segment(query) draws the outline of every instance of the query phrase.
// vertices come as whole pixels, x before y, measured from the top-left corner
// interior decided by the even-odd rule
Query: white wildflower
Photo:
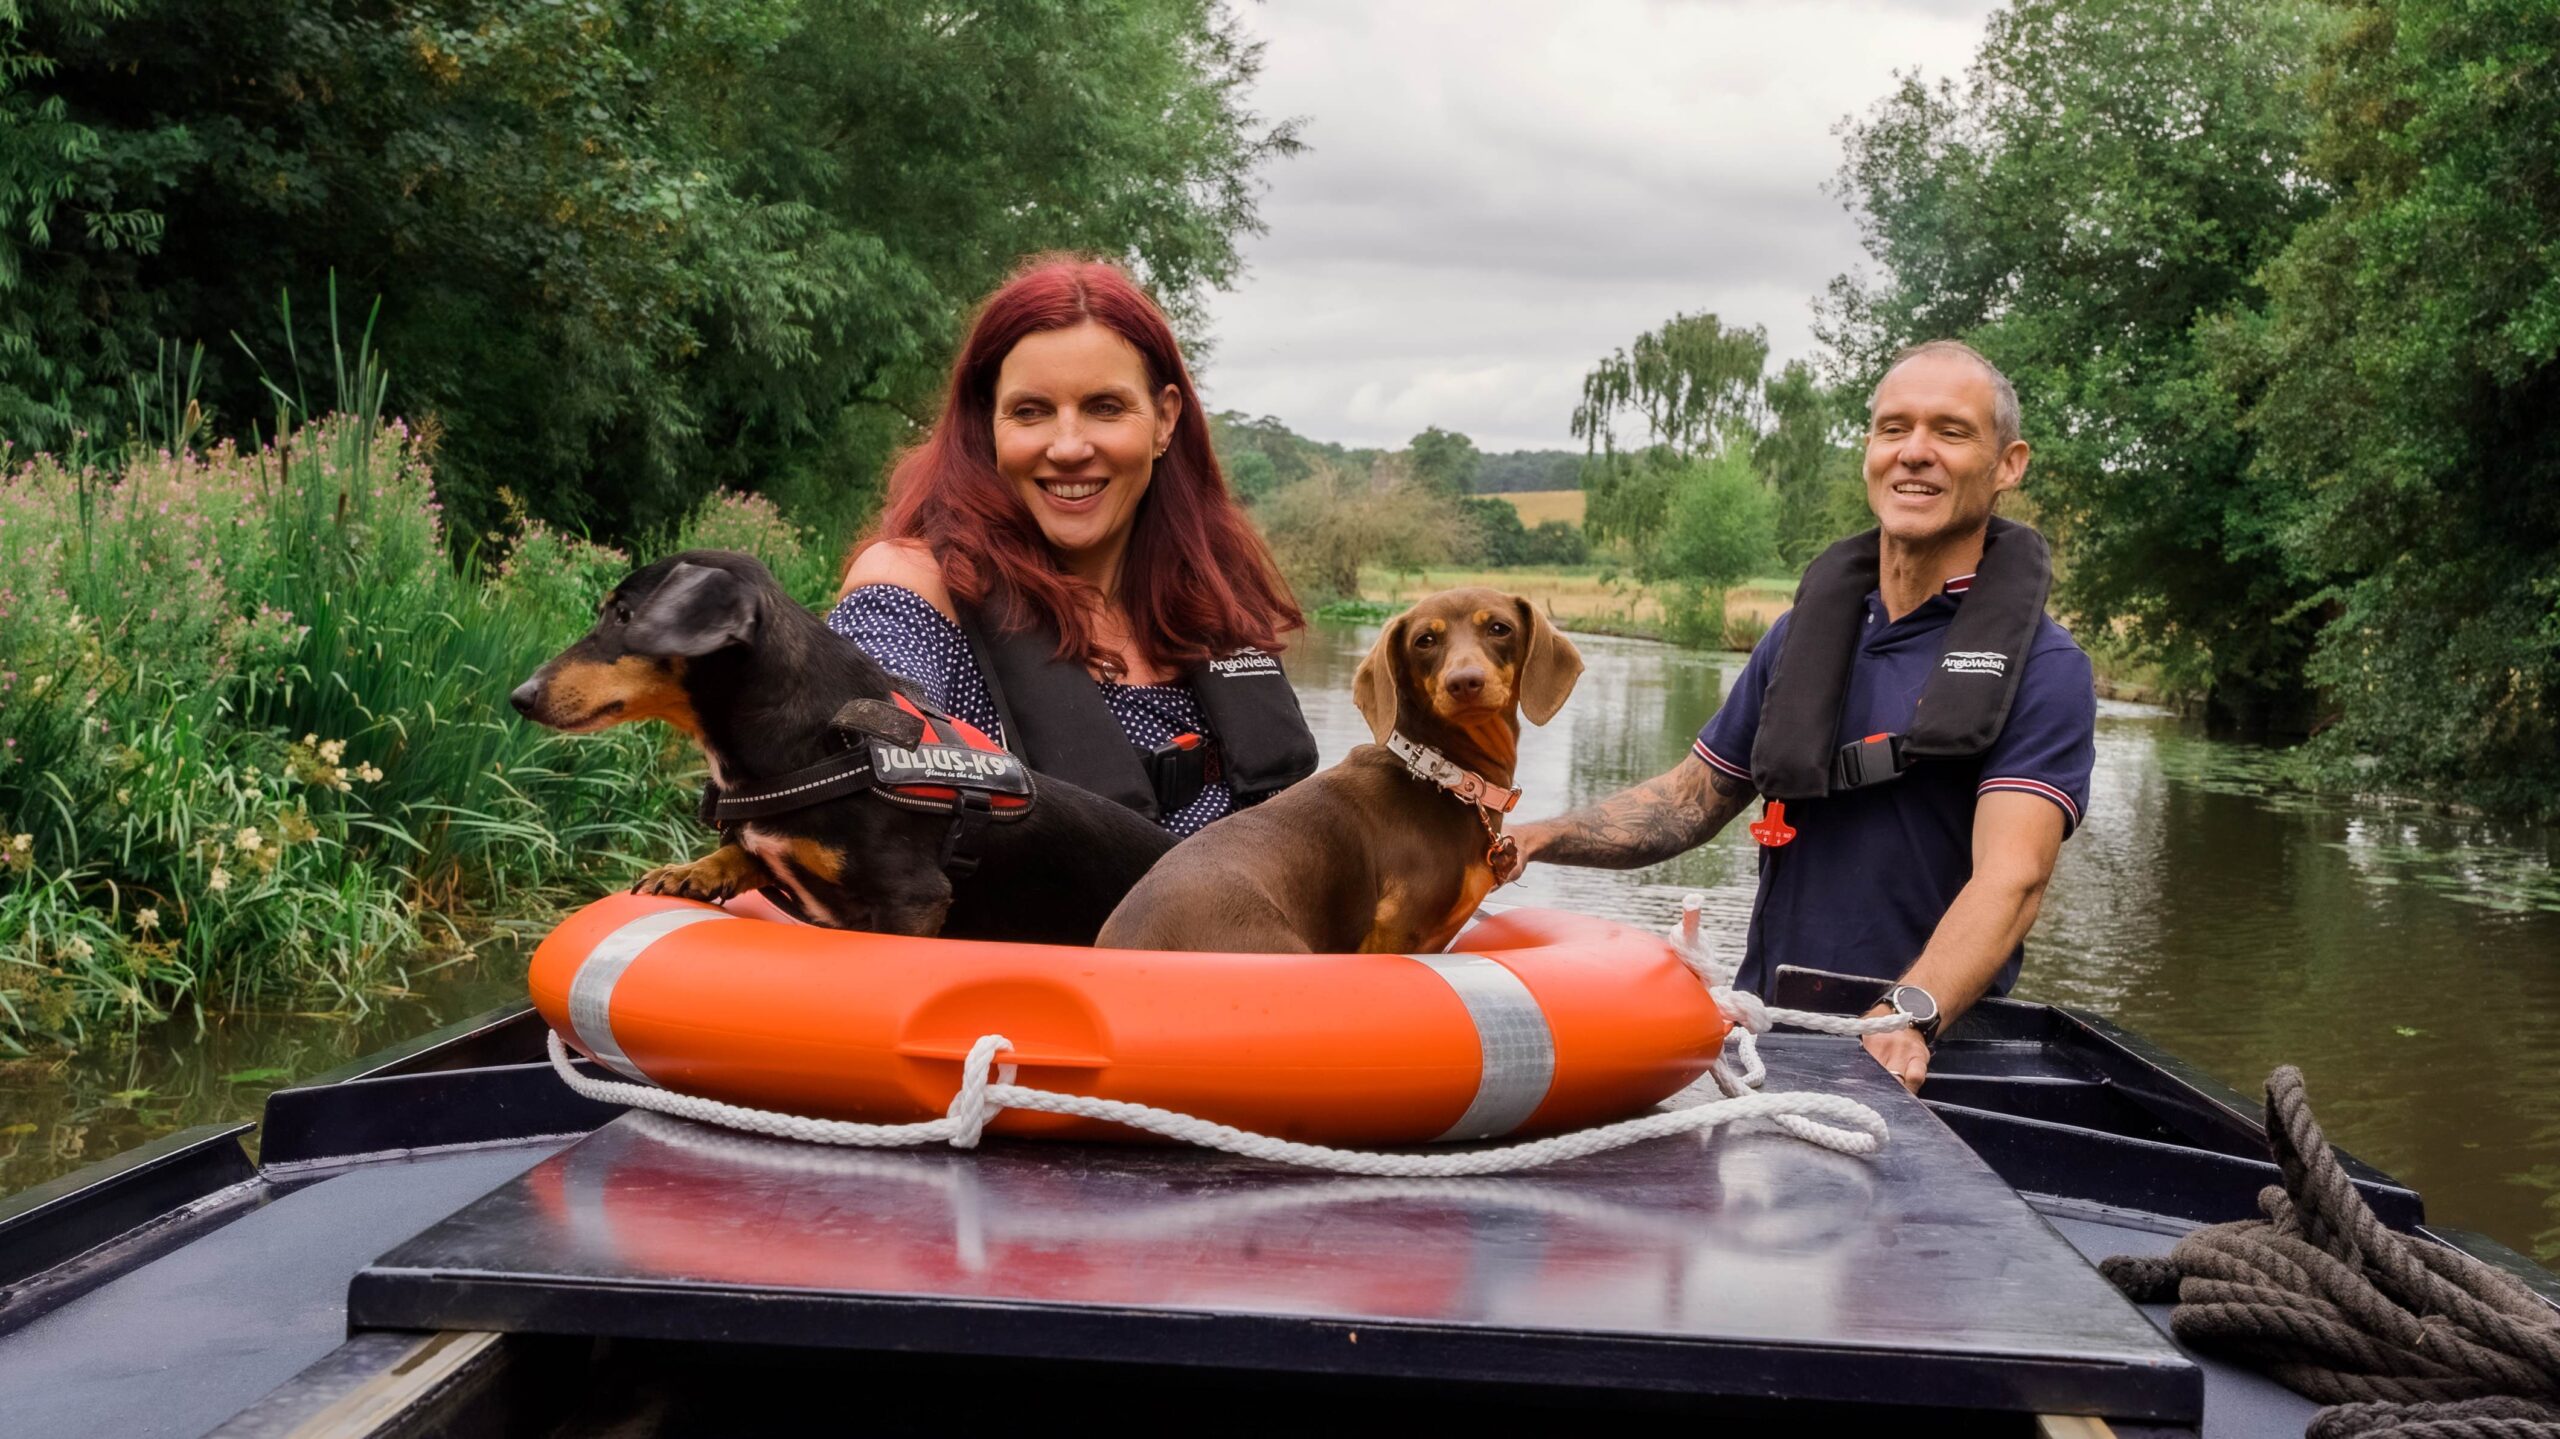
[[[263,843],[263,838],[258,830],[252,827],[243,827],[238,832],[235,838],[236,847],[244,853],[257,851]]]
[[[84,937],[74,936],[62,942],[61,947],[64,953],[76,959],[85,960],[93,956],[94,948]]]
[[[384,777],[383,772],[369,762],[365,762],[358,765],[355,772],[357,777],[367,783],[379,782]]]
[[[9,840],[8,848],[12,853],[22,855],[31,852],[33,837],[31,833],[17,833]]]
[[[146,907],[137,911],[134,917],[136,930],[147,933],[156,931],[160,924],[160,915],[156,907]]]
[[[323,764],[336,765],[341,762],[347,741],[340,739],[332,739],[318,745],[318,754]]]
[[[208,878],[208,888],[216,894],[227,892],[231,882],[231,877],[225,869],[218,865],[210,871]]]

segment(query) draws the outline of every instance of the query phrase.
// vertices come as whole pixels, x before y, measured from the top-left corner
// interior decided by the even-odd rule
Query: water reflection
[[[2560,950],[2560,832],[2310,797],[2286,788],[2268,751],[2204,739],[2152,707],[2101,702],[2090,814],[2063,852],[2018,994],[2091,1008],[2125,1023],[2250,1094],[2276,1064],[2299,1063],[2333,1138],[2422,1189],[2434,1220],[2486,1231],[2549,1262],[2560,1254]],[[1715,707],[1742,660],[1634,641],[1578,636],[1587,674],[1554,725],[1523,736],[1521,817],[1543,817],[1669,767]],[[1538,866],[1504,898],[1659,924],[1687,889],[1704,890],[1716,938],[1737,951],[1748,923],[1755,857],[1738,825],[1705,848],[1628,874]],[[1288,659],[1328,760],[1368,737],[1348,698],[1351,674],[1377,627],[1323,627]]]

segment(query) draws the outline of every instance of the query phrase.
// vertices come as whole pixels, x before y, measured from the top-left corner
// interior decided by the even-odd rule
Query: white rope
[[[1473,1176],[1538,1168],[1657,1138],[1751,1120],[1775,1120],[1814,1143],[1848,1154],[1872,1154],[1887,1138],[1886,1125],[1872,1109],[1846,1097],[1806,1093],[1750,1094],[1535,1141],[1487,1149],[1425,1154],[1347,1150],[1283,1140],[1151,1106],[1028,1088],[1010,1082],[1015,1066],[995,1062],[1010,1042],[1000,1035],[982,1036],[965,1059],[963,1083],[944,1118],[908,1124],[871,1124],[800,1117],[743,1107],[639,1084],[590,1078],[574,1071],[556,1031],[547,1038],[552,1067],[574,1091],[590,1099],[782,1138],[859,1147],[901,1147],[941,1142],[972,1149],[997,1110],[1012,1108],[1102,1120],[1241,1156],[1330,1172],[1398,1178]]]
[[[1808,1143],[1850,1155],[1873,1154],[1889,1136],[1884,1119],[1868,1106],[1848,1097],[1811,1093],[1756,1093],[1766,1075],[1753,1038],[1778,1021],[1838,1034],[1868,1034],[1909,1024],[1901,1015],[1862,1019],[1769,1008],[1754,995],[1731,988],[1732,974],[1716,964],[1698,920],[1702,896],[1691,894],[1668,934],[1678,956],[1704,981],[1727,1020],[1738,1071],[1720,1055],[1709,1072],[1724,1098],[1549,1138],[1495,1147],[1428,1153],[1360,1151],[1288,1141],[1153,1106],[1029,1088],[1014,1083],[1017,1066],[996,1059],[1011,1043],[999,1033],[979,1037],[963,1062],[962,1084],[944,1118],[905,1124],[878,1124],[810,1118],[745,1107],[646,1085],[592,1077],[576,1072],[556,1031],[546,1038],[551,1065],[570,1089],[588,1099],[775,1137],[837,1146],[906,1147],[937,1143],[973,1149],[997,1111],[1009,1108],[1101,1120],[1244,1157],[1336,1173],[1393,1178],[1465,1177],[1536,1169],[1658,1138],[1763,1120]]]
[[[1680,916],[1665,933],[1679,958],[1701,978],[1737,1033],[1757,1035],[1777,1023],[1837,1035],[1857,1037],[1909,1027],[1911,1019],[1900,1013],[1863,1017],[1770,1007],[1754,993],[1733,988],[1736,970],[1717,961],[1701,923],[1704,895],[1693,891],[1684,896]]]
[[[1757,1036],[1779,1023],[1830,1034],[1857,1037],[1909,1027],[1910,1017],[1896,1013],[1866,1018],[1771,1007],[1756,994],[1734,987],[1735,970],[1718,962],[1701,923],[1704,895],[1693,891],[1683,897],[1681,913],[1665,933],[1677,956],[1698,976],[1729,1023],[1728,1046],[1733,1062],[1720,1055],[1708,1076],[1730,1100],[1760,1088],[1767,1074],[1757,1050]],[[1790,1113],[1772,1117],[1778,1127],[1795,1137],[1831,1148],[1820,1124]]]

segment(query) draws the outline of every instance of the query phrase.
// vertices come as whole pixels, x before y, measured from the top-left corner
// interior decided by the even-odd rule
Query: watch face
[[[1916,986],[1899,986],[1893,991],[1892,1002],[1895,1008],[1918,1024],[1928,1023],[1937,1017],[1937,1009],[1934,999],[1927,991]]]

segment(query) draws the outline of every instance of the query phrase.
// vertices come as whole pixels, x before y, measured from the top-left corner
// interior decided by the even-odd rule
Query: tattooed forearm
[[[1547,862],[1609,868],[1636,868],[1666,859],[1706,841],[1746,808],[1753,796],[1749,784],[1728,776],[1691,756],[1670,772],[1559,817],[1522,827],[1522,840],[1531,857]]]

